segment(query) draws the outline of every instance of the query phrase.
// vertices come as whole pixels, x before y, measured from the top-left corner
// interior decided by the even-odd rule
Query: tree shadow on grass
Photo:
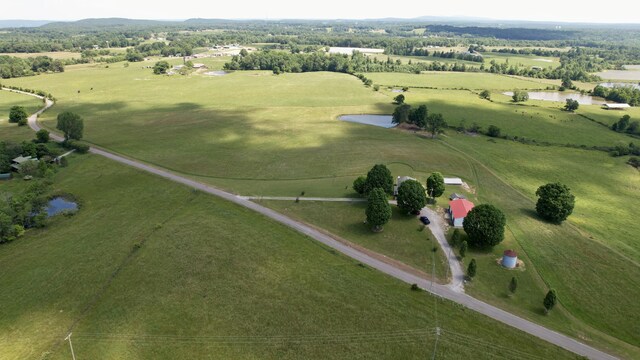
[[[548,225],[554,225],[558,226],[562,224],[563,223],[553,222],[548,220],[541,217],[534,209],[530,208],[520,208],[520,212],[524,215],[530,218],[541,222]]]

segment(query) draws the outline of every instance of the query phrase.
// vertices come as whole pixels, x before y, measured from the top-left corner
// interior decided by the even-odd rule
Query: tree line
[[[64,72],[64,67],[62,61],[53,59],[47,56],[39,56],[25,59],[11,56],[0,55],[0,77],[5,78],[10,78],[35,75],[35,74],[47,72]]]

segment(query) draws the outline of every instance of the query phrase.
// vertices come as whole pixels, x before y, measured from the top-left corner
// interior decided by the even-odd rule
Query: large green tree
[[[427,116],[426,120],[426,124],[425,126],[427,131],[428,131],[432,134],[432,138],[435,138],[439,134],[443,133],[444,129],[448,126],[442,115],[443,114],[435,113]]]
[[[406,123],[409,122],[409,117],[411,110],[411,106],[407,104],[402,104],[398,106],[397,106],[394,111],[392,117],[392,122],[396,124]]]
[[[392,210],[389,204],[386,192],[381,188],[376,187],[371,190],[368,197],[367,207],[365,212],[368,224],[372,225],[372,230],[376,232],[382,231],[382,226],[390,220],[392,214]]]
[[[435,198],[440,197],[444,193],[445,189],[444,178],[440,172],[433,172],[428,178],[426,182],[427,193],[435,202]]]
[[[69,111],[65,111],[57,116],[57,124],[56,128],[64,132],[65,141],[74,140],[80,140],[83,135],[83,119],[78,115]]]
[[[419,211],[426,206],[427,200],[424,188],[421,183],[415,180],[407,180],[402,183],[398,189],[397,203],[399,208],[410,213],[414,213]]]
[[[402,94],[400,94],[395,97],[394,98],[394,102],[399,105],[401,105],[403,104],[405,100],[405,96]]]
[[[573,211],[575,203],[575,197],[571,194],[570,190],[566,185],[559,183],[550,183],[537,188],[536,195],[538,196],[538,200],[536,204],[536,211],[541,217],[555,223],[560,223],[565,220]]]
[[[427,124],[428,114],[428,110],[426,106],[424,105],[420,105],[419,107],[411,110],[409,114],[409,122],[421,128],[425,128],[426,124]]]
[[[473,208],[464,218],[463,227],[468,237],[469,245],[479,248],[493,247],[501,242],[504,238],[504,228],[506,224],[506,219],[502,211],[490,204],[482,204]]]
[[[9,122],[12,123],[16,123],[20,124],[22,123],[26,123],[28,116],[23,106],[14,106],[10,108],[9,118]]]
[[[565,110],[570,111],[568,112],[573,112],[579,108],[579,102],[576,100],[570,99],[566,99]]]
[[[393,190],[393,179],[390,170],[383,164],[375,164],[372,169],[368,172],[366,180],[366,193],[369,193],[372,189],[377,188],[381,188],[384,192],[388,194],[392,194]]]

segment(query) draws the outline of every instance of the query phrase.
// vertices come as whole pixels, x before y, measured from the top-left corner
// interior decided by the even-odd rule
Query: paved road
[[[593,359],[613,360],[617,358],[564,335],[507,312],[463,293],[456,291],[447,285],[436,284],[369,256],[357,250],[335,240],[317,230],[249,200],[202,183],[194,181],[158,168],[105,151],[98,148],[92,147],[90,152],[156,175],[167,179],[219,197],[244,207],[248,208],[314,239],[330,247],[359,262],[409,284],[416,284],[421,288],[433,294],[455,302],[480,313],[577,354]],[[41,128],[37,123],[37,115],[53,104],[47,101],[47,105],[40,111],[29,118],[29,125],[35,132]],[[54,139],[59,139],[62,137],[52,134]]]
[[[265,200],[288,201],[297,201],[295,200],[304,201],[311,201],[334,202],[366,202],[366,199],[360,198],[336,198],[314,197],[290,197],[268,196],[237,196],[243,199],[252,200]]]

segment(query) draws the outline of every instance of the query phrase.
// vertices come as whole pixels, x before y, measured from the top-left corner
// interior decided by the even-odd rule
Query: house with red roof
[[[475,207],[473,203],[466,199],[459,198],[449,202],[449,208],[448,212],[449,212],[452,224],[455,227],[462,227],[464,219],[469,211]]]

